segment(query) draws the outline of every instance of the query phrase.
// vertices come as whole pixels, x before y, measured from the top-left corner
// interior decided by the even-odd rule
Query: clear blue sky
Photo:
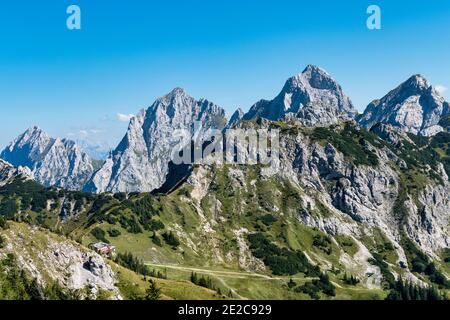
[[[273,98],[280,90],[287,78],[302,71],[307,64],[316,64],[328,70],[340,83],[359,109],[363,109],[372,99],[380,97],[412,74],[422,73],[434,84],[450,87],[450,1],[394,1],[390,0],[318,1],[283,0],[272,1],[250,0],[165,0],[153,1],[131,0],[58,0],[32,1],[17,0],[0,3],[0,148],[31,125],[36,124],[55,136],[86,137],[93,141],[106,141],[113,147],[125,132],[128,123],[117,121],[117,113],[133,114],[176,86],[184,87],[192,96],[208,98],[231,112],[240,105],[245,111],[260,98]],[[66,8],[71,4],[80,5],[82,12],[82,31],[69,31],[66,27]],[[378,4],[382,10],[382,30],[371,31],[366,28],[366,10],[369,4]]]

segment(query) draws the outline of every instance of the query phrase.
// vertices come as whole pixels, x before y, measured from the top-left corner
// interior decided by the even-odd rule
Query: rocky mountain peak
[[[179,87],[175,87],[171,92],[166,95],[167,96],[176,96],[187,95],[187,93],[183,88]]]
[[[29,128],[10,143],[2,152],[0,156],[4,159],[16,166],[26,166],[30,168],[32,167],[34,162],[39,160],[41,154],[44,153],[46,148],[52,141],[49,135],[37,126],[34,126]]]
[[[281,93],[288,94],[292,94],[299,90],[305,91],[311,95],[314,93],[314,90],[325,90],[335,94],[342,94],[342,89],[338,83],[323,69],[317,66],[313,65],[308,65],[302,73],[288,79]]]
[[[311,74],[313,73],[325,75],[329,75],[327,72],[327,71],[316,65],[310,64],[308,64],[305,68],[302,73],[304,74],[311,73]]]
[[[428,94],[432,93],[433,88],[427,79],[423,76],[419,74],[416,74],[407,79],[406,81],[401,84],[394,90],[391,92],[399,95],[408,96]],[[434,92],[437,99],[442,99],[438,93]]]
[[[228,125],[227,123],[227,128],[231,128],[235,125],[243,118],[245,114],[241,108],[238,108],[232,115],[229,120]]]
[[[95,170],[95,165],[94,160],[81,150],[81,147],[74,142],[70,140],[58,138],[52,138],[44,131],[35,125],[27,130],[12,142],[0,153],[0,157],[17,167],[25,167],[29,168],[34,179],[46,186],[53,186],[64,187],[68,189],[75,190],[80,190]]]
[[[109,191],[114,192],[132,192],[136,191],[149,192],[159,188],[165,183],[174,148],[180,145],[180,137],[175,135],[176,130],[191,130],[196,122],[201,122],[200,135],[212,128],[217,129],[223,129],[227,123],[225,110],[206,99],[195,99],[180,88],[176,88],[168,94],[158,99],[147,109],[131,120],[127,133],[117,148],[106,161],[102,168],[95,174],[85,188],[86,191],[101,192]]]
[[[46,134],[40,127],[35,125],[27,129],[24,134],[28,136],[35,136],[43,134]]]
[[[140,115],[146,119],[145,121],[150,122],[159,121],[163,118],[165,118],[170,122],[181,122],[178,124],[188,126],[192,121],[192,117],[201,116],[201,114],[216,114],[222,117],[225,117],[225,112],[224,110],[208,100],[203,98],[197,100],[188,94],[184,89],[177,87],[167,94],[156,100],[147,110],[143,110]],[[137,118],[136,121],[139,122]]]
[[[420,74],[416,74],[416,75],[411,76],[408,80],[403,83],[403,86],[407,87],[411,87],[416,88],[420,90],[427,89],[431,86],[430,85],[428,81],[424,76]]]
[[[301,77],[307,80],[310,86],[317,89],[321,89],[336,90],[340,88],[336,81],[323,69],[317,66],[313,65],[308,65],[302,73]]]
[[[157,101],[152,105],[156,105],[158,104],[156,102],[162,103],[160,104],[166,105],[175,103],[184,99],[192,99],[183,88],[177,87],[173,88],[170,92],[156,100]]]
[[[262,100],[255,104],[243,118],[247,120],[254,118],[260,117],[272,120],[279,120],[285,118],[288,114],[291,119],[293,114],[301,124],[309,126],[334,124],[342,118],[347,119],[354,118],[357,112],[350,100],[343,92],[341,87],[325,70],[313,65],[308,65],[301,74],[295,76],[288,79],[279,95],[271,101]]]
[[[433,135],[443,130],[439,123],[442,118],[446,113],[448,108],[448,104],[435,88],[430,84],[426,78],[421,75],[413,75],[382,98],[369,104],[364,113],[359,120],[360,124],[369,129],[378,123],[382,123],[389,124],[400,129],[402,131],[427,136]]]
[[[43,130],[38,126],[33,126],[29,128],[20,136],[23,140],[27,141],[33,138],[41,137],[45,138],[49,138],[49,135]]]

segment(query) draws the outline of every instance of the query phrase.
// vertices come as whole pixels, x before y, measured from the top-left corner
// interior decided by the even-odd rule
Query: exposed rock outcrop
[[[51,282],[55,282],[64,288],[72,290],[81,290],[82,298],[95,299],[101,290],[107,294],[110,299],[121,299],[121,295],[116,285],[116,277],[114,273],[103,257],[94,252],[90,251],[71,241],[42,230],[22,224],[13,224],[11,227],[4,235],[6,239],[7,246],[0,250],[0,257],[4,257],[5,254],[10,253],[14,254],[21,268],[25,270],[42,285],[47,285]]]
[[[10,183],[16,179],[23,179],[27,180],[32,179],[30,170],[26,167],[14,167],[9,163],[1,159],[0,160],[0,187]]]
[[[366,236],[382,242],[387,241],[392,244],[397,258],[396,266],[407,266],[408,262],[402,244],[402,237],[406,236],[431,257],[436,258],[442,250],[449,247],[450,241],[448,230],[450,219],[449,197],[450,185],[441,164],[433,173],[442,175],[442,181],[438,182],[429,176],[425,187],[416,187],[418,194],[408,193],[405,202],[399,197],[405,188],[402,176],[404,170],[409,170],[401,157],[387,148],[378,148],[365,141],[360,140],[355,142],[362,144],[379,159],[376,165],[355,165],[350,158],[345,156],[331,143],[323,141],[319,143],[301,130],[296,130],[294,126],[282,132],[280,139],[280,159],[275,166],[262,168],[261,175],[249,182],[245,180],[252,166],[227,166],[227,191],[234,194],[257,193],[256,185],[265,181],[273,181],[270,193],[277,200],[277,195],[284,193],[283,188],[274,187],[280,183],[294,186],[295,191],[289,191],[300,196],[294,207],[283,210],[283,214],[289,213],[294,215],[302,223],[310,227],[319,229],[332,236],[345,235],[359,240]],[[192,196],[198,203],[215,192],[216,188],[212,182],[211,167],[204,165],[196,168],[187,182],[193,186]],[[362,256],[344,258],[351,264],[356,264],[366,272],[374,273],[377,268],[369,264],[368,260],[372,258],[373,247],[364,247],[370,244],[358,241],[359,251],[364,253],[365,261],[361,260]],[[213,218],[216,223],[224,216],[245,212],[244,208],[249,201],[259,202],[254,199],[234,203],[232,214],[224,211],[220,202],[216,201]],[[394,144],[403,143],[404,139],[410,139],[403,133],[384,124],[379,130],[386,142]],[[263,205],[259,204],[258,210],[276,215],[280,214],[280,204],[275,200],[269,200]],[[380,277],[379,270],[372,279],[370,286],[379,286]],[[259,124],[265,128],[271,127],[271,122],[263,121]],[[406,209],[401,214],[395,206],[399,204]],[[418,281],[412,274],[408,273],[405,277]],[[249,124],[243,123],[237,127],[243,127]]]

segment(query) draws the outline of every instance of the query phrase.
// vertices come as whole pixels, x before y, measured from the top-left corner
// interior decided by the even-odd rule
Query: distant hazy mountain
[[[81,147],[82,151],[83,151],[88,154],[91,158],[98,160],[106,160],[109,155],[111,151],[110,147],[107,143],[93,142],[85,140],[80,139],[75,142]]]
[[[73,141],[59,138],[52,138],[46,133],[38,127],[30,128],[12,142],[1,152],[0,157],[15,166],[24,166],[29,168],[34,179],[46,186],[54,186],[63,187],[70,190],[80,190],[91,176],[99,164],[90,157]]]
[[[400,129],[402,131],[425,136],[431,136],[443,130],[439,123],[444,116],[450,112],[449,105],[433,86],[421,75],[415,75],[410,78],[379,100],[376,100],[369,104],[365,111],[359,120],[360,124],[369,129],[377,123],[382,123],[389,124]]]
[[[302,73],[287,80],[287,81],[279,95],[271,101],[263,100],[256,103],[244,117],[247,120],[258,117],[265,118],[271,120],[280,120],[289,114],[299,120],[303,125],[327,125],[335,123],[340,119],[349,119],[354,118],[357,112],[350,100],[344,93],[340,85],[325,71],[317,66],[309,65]]]

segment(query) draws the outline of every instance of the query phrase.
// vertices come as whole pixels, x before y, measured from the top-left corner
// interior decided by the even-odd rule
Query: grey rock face
[[[403,132],[398,129],[398,128],[388,124],[379,123],[377,124],[371,128],[371,131],[384,140],[392,144],[393,145],[398,145],[404,139],[410,141],[411,141],[407,135]]]
[[[357,112],[350,100],[343,92],[341,87],[327,72],[320,68],[315,66],[309,65],[302,73],[289,79],[286,83],[280,94],[273,101],[262,100],[256,103],[244,117],[245,120],[253,119],[259,117],[265,118],[271,120],[278,120],[283,119],[286,115],[291,114],[301,123],[305,125],[311,126],[319,124],[324,125],[334,124],[340,119],[350,119],[355,117]]]
[[[299,221],[311,227],[316,227],[331,235],[346,235],[357,238],[364,234],[370,234],[374,230],[380,230],[388,240],[392,242],[398,256],[399,263],[407,264],[405,254],[400,244],[402,231],[425,252],[434,258],[443,249],[448,247],[450,239],[447,227],[450,221],[450,197],[450,184],[441,164],[435,173],[442,174],[442,182],[438,183],[432,179],[428,181],[425,188],[421,189],[417,197],[408,194],[408,200],[402,203],[408,212],[406,222],[401,222],[395,208],[403,183],[400,176],[400,170],[407,169],[403,159],[399,158],[388,148],[376,148],[366,141],[367,148],[377,156],[379,162],[378,166],[355,165],[330,143],[323,144],[312,141],[310,137],[301,130],[288,130],[280,135],[280,158],[275,166],[262,169],[258,179],[274,179],[278,181],[287,181],[298,188],[303,209],[297,213]],[[380,125],[379,130],[389,142],[395,145],[402,139],[407,139],[407,135],[388,125]],[[204,177],[208,167],[203,170],[197,170],[189,181],[194,186],[194,190],[205,190]],[[246,176],[246,168],[241,166],[229,168],[229,178]],[[322,214],[312,214],[311,212],[323,211],[319,206],[325,206],[327,212]],[[245,183],[236,182],[234,188],[245,188]],[[202,194],[196,191],[196,198],[201,200]],[[262,127],[268,126],[270,122],[262,121]],[[375,232],[372,237],[380,237]],[[208,191],[202,191],[205,196]]]
[[[331,144],[320,145],[299,134],[294,140],[290,137],[283,137],[282,142],[282,151],[279,172],[284,177],[297,182],[303,188],[319,195],[322,202],[335,211],[336,215],[321,221],[321,227],[328,233],[347,233],[352,230],[350,234],[356,236],[358,235],[357,229],[343,217],[348,216],[356,223],[362,223],[367,226],[376,226],[389,231],[389,226],[393,226],[390,234],[394,234],[395,227],[392,223],[391,209],[398,194],[398,177],[393,169],[383,162],[379,167],[361,166],[355,166],[348,162],[341,153],[336,150]],[[381,151],[378,158],[388,158]]]
[[[15,140],[1,153],[0,157],[11,163],[13,166],[23,166],[29,168],[34,179],[45,186],[52,186],[63,187],[70,190],[80,190],[90,177],[95,170],[95,161],[82,151],[80,147],[74,142],[69,140],[57,138],[55,139],[50,137],[38,127],[34,127],[29,129]]]
[[[183,129],[191,130],[196,121],[201,122],[202,127],[197,133],[201,135],[213,128],[223,129],[227,123],[225,111],[221,108],[205,99],[197,100],[191,97],[182,89],[176,88],[169,94],[159,99],[149,108],[140,112],[137,116],[132,119],[125,137],[100,170],[96,172],[87,186],[86,190],[96,192],[149,192],[162,186],[165,181],[174,148],[180,144],[180,137],[174,136],[174,130]]]
[[[0,187],[12,182],[15,178],[28,180],[31,179],[31,174],[30,170],[26,167],[14,167],[10,164],[4,160],[0,159]]]
[[[420,192],[417,205],[414,201],[409,201],[407,208],[410,212],[407,223],[407,231],[411,238],[426,252],[432,256],[436,256],[439,249],[450,247],[450,236],[448,230],[450,206],[450,186],[447,182],[445,185],[428,185],[425,189]]]
[[[233,114],[230,118],[226,127],[228,130],[228,128],[232,128],[234,126],[240,121],[242,120],[245,114],[242,110],[241,108],[238,108]]]
[[[86,249],[80,245],[72,241],[59,239],[53,236],[49,233],[44,233],[37,228],[27,227],[26,232],[20,233],[15,229],[10,231],[6,236],[8,243],[8,247],[4,248],[4,252],[0,252],[0,256],[6,253],[13,253],[17,258],[18,263],[22,269],[28,272],[42,285],[47,285],[50,279],[60,284],[62,287],[73,290],[83,289],[82,299],[96,299],[100,290],[107,292],[110,296],[110,299],[122,300],[119,290],[116,286],[117,280],[116,275],[106,260],[96,253]],[[43,244],[36,250],[35,243],[37,236]]]
[[[111,150],[107,143],[96,143],[80,139],[75,141],[85,153],[89,155],[91,158],[99,160],[104,160],[108,157]]]
[[[359,123],[363,126],[369,129],[378,123],[384,123],[397,127],[402,131],[425,136],[431,136],[444,130],[439,124],[441,118],[448,112],[448,105],[435,89],[422,75],[414,75],[405,82],[390,92],[380,100],[376,100],[369,104],[364,113],[359,119]]]
[[[283,163],[280,172],[285,176],[291,166],[297,174],[297,180],[321,193],[321,197],[328,206],[351,217],[361,228],[379,228],[394,244],[398,243],[403,226],[397,221],[394,205],[399,195],[400,185],[400,177],[391,163],[389,151],[373,149],[380,161],[378,167],[364,166],[354,166],[348,163],[341,154],[330,145],[324,147],[308,143],[302,139],[297,139],[297,152],[285,157],[291,161]],[[418,200],[419,207],[411,200],[404,203],[408,211],[407,235],[424,251],[432,255],[449,246],[449,235],[446,229],[450,220],[449,198],[450,188],[447,177],[443,177],[444,185],[437,184],[430,180],[425,189],[420,192]],[[350,226],[344,227],[348,222],[343,222],[337,227],[335,221],[337,216],[324,220],[322,226],[325,231],[336,230],[351,230]],[[359,234],[352,231],[351,235],[355,236]],[[295,150],[290,147],[286,150]],[[399,257],[403,256],[400,250]]]

